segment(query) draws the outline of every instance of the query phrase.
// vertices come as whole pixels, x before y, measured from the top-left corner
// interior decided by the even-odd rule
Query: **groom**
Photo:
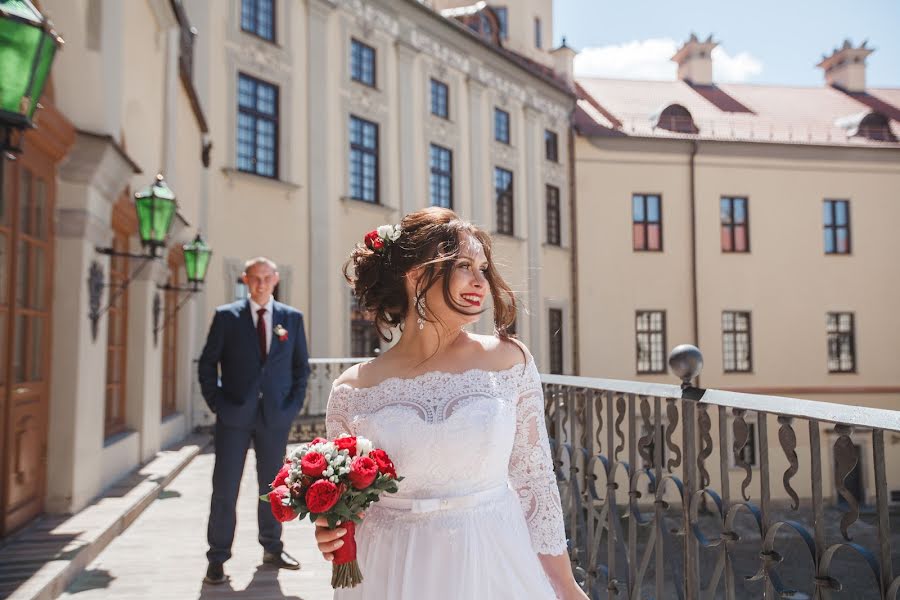
[[[217,307],[199,363],[198,372],[203,397],[216,416],[213,487],[207,536],[209,545],[207,556],[209,563],[204,582],[218,585],[226,580],[222,564],[230,558],[236,523],[236,503],[247,451],[252,439],[255,451],[259,495],[266,494],[283,461],[289,430],[303,403],[309,371],[307,349],[302,314],[294,308],[275,301],[272,294],[279,280],[277,265],[267,258],[260,257],[247,261],[242,277],[251,298]],[[274,518],[268,503],[258,502],[259,541],[264,550],[263,562],[279,568],[300,569],[299,563],[284,551],[281,539],[282,525]]]

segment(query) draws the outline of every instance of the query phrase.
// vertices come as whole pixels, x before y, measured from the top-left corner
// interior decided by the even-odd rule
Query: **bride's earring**
[[[424,329],[425,317],[426,317],[425,308],[425,303],[424,298],[421,294],[416,297],[416,309],[418,316],[417,321],[418,329],[420,330]]]

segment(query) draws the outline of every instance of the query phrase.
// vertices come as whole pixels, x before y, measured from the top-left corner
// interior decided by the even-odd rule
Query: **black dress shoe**
[[[224,573],[223,564],[215,562],[210,562],[205,576],[203,580],[206,583],[214,585],[222,584],[226,581],[226,577]]]
[[[294,570],[300,569],[300,563],[284,551],[277,553],[263,552],[263,563],[272,565],[279,568]]]

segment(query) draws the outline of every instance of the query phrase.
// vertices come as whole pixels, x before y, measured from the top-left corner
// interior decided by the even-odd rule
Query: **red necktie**
[[[267,331],[264,316],[266,312],[267,308],[261,308],[257,310],[258,317],[257,324],[257,331],[261,356],[262,360],[265,361],[267,357]]]

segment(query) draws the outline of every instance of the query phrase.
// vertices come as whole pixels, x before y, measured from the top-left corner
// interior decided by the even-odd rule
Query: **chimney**
[[[711,53],[714,48],[718,46],[718,42],[714,42],[711,35],[704,41],[699,41],[696,35],[692,33],[688,41],[684,43],[671,59],[678,64],[678,79],[695,85],[712,85],[713,81],[712,74],[712,62]]]
[[[854,48],[849,40],[845,40],[841,47],[833,50],[830,56],[824,56],[821,62],[817,66],[823,69],[825,73],[826,84],[838,87],[850,92],[863,92],[866,88],[866,75],[865,60],[874,50],[867,47],[867,41],[863,41],[859,48]]]
[[[574,69],[573,65],[576,52],[571,48],[567,46],[565,37],[563,37],[562,44],[558,47],[550,51],[553,62],[553,68],[557,75],[563,78],[569,86],[574,86]]]

